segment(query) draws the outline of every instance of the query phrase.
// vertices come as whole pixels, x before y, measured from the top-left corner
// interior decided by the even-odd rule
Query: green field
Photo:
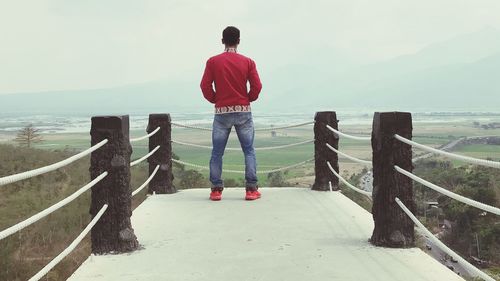
[[[483,153],[491,153],[495,154],[499,153],[498,149],[495,145],[479,144],[475,144],[471,145],[465,146],[457,150],[457,151],[465,153],[474,153],[478,152]]]
[[[40,222],[1,242],[0,253],[4,258],[0,259],[0,267],[10,269],[0,279],[11,280],[25,280],[49,261],[67,246],[88,222],[89,193],[86,193],[74,202]],[[68,195],[89,181],[88,165],[90,160],[87,157],[61,170],[8,186],[0,191],[0,228],[5,228],[31,215]],[[0,145],[0,176],[46,165],[60,160],[90,146],[90,135],[86,133],[57,134],[44,134],[44,142],[35,146],[37,149],[32,151],[16,147],[17,152],[11,152],[12,147]],[[434,123],[430,124],[419,123],[414,125],[413,140],[423,144],[437,147],[463,136],[500,135],[500,130],[482,130],[467,124]],[[266,151],[257,151],[258,169],[267,170],[286,166],[312,158],[314,153],[314,145],[311,143],[289,148]],[[312,126],[279,131],[277,136],[272,137],[270,132],[256,132],[255,148],[288,144],[313,139]],[[68,258],[51,272],[47,280],[64,280],[90,253],[88,238]],[[198,165],[207,166],[210,158],[210,149],[196,148],[173,144],[173,151],[181,160]],[[285,173],[285,180],[292,186],[310,187],[314,180],[314,163],[309,163]],[[211,146],[211,132],[177,128],[173,128],[172,139],[179,141]],[[372,154],[370,142],[358,141],[341,138],[339,142],[339,150],[356,157],[369,160]],[[456,152],[462,154],[480,158],[491,158],[500,161],[500,145],[470,145],[459,148]],[[359,173],[363,166],[340,157],[340,172],[355,184],[359,184]],[[224,169],[244,170],[243,155],[241,151],[226,151],[224,158]],[[132,188],[139,186],[147,177],[147,162],[143,162],[137,167],[132,168]],[[349,189],[343,188],[342,193],[370,211],[371,201]],[[370,136],[371,127],[366,125],[354,125],[341,128],[342,132],[365,136]],[[148,140],[132,143],[133,149],[132,159],[140,158],[148,152]],[[243,174],[224,173],[224,180],[233,179],[242,184]],[[240,147],[237,138],[233,131],[227,147]],[[259,174],[259,182],[260,186],[268,186],[267,174]],[[200,170],[204,178],[201,187],[208,187],[208,171]],[[136,207],[145,197],[143,193],[135,197],[133,203]],[[131,131],[131,138],[143,135],[145,131]],[[184,188],[180,184],[180,179],[176,178],[175,182],[178,188]],[[452,161],[456,165],[464,165],[464,162]],[[415,150],[416,155],[424,152]]]
[[[437,147],[464,136],[493,135],[500,135],[500,129],[490,130],[485,130],[472,126],[471,122],[443,123],[436,122],[430,123],[419,123],[414,123],[413,140],[426,145]],[[312,158],[314,153],[314,145],[310,143],[294,147],[274,150],[257,151],[258,170],[270,170],[294,164]],[[273,137],[269,131],[256,131],[255,148],[282,145],[314,139],[312,126],[308,126],[277,131],[277,136]],[[53,150],[71,150],[80,151],[90,146],[90,135],[86,133],[57,133],[59,134],[44,134],[45,142],[36,145],[37,148]],[[173,151],[183,161],[203,166],[208,166],[211,150],[206,149],[173,144]],[[211,146],[211,132],[173,127],[172,137],[174,140],[202,145]],[[371,160],[371,143],[341,138],[339,142],[339,149],[344,152],[356,157]],[[500,159],[500,147],[491,145],[471,145],[458,149],[457,153],[480,158]],[[313,183],[311,177],[315,174],[312,162],[288,171],[286,177],[295,182],[299,181],[301,185],[308,186]],[[226,151],[224,157],[224,169],[244,171],[244,160],[242,151]],[[341,131],[355,135],[370,136],[371,132],[371,125],[351,125],[343,127],[339,125]],[[360,171],[363,167],[341,157],[340,162],[341,171],[345,174],[351,175]],[[149,152],[147,139],[133,144],[133,150],[132,159],[137,159]],[[233,129],[227,147],[239,148],[239,142]],[[237,173],[224,173],[223,177],[227,179],[232,178],[238,181],[242,181],[245,175]],[[263,186],[267,185],[267,174],[259,174],[259,182]],[[131,130],[131,137],[136,137],[144,135],[146,131],[136,130]],[[208,178],[208,170],[199,170],[204,176]],[[413,154],[418,155],[425,152],[416,149]],[[463,163],[454,161],[458,166]],[[188,169],[197,169],[188,167]]]

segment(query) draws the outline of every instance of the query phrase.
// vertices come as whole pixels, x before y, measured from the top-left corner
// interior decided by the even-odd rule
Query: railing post
[[[139,244],[132,228],[130,218],[132,214],[131,201],[130,172],[130,160],[132,149],[129,140],[129,116],[99,116],[91,118],[91,146],[107,138],[109,143],[91,154],[90,174],[92,179],[106,171],[110,174],[92,188],[90,214],[94,217],[104,204],[109,204],[107,210],[91,231],[92,253],[96,254],[129,252],[138,248]]]
[[[160,145],[160,148],[152,155],[148,159],[150,176],[158,164],[161,165],[157,173],[150,182],[148,191],[150,194],[154,192],[157,194],[169,194],[177,192],[176,188],[173,184],[172,157],[171,130],[171,119],[170,114],[149,114],[149,121],[147,129],[148,134],[160,126],[160,130],[155,134],[149,138],[149,152]]]
[[[414,226],[412,221],[400,208],[395,201],[396,196],[414,213],[415,207],[413,196],[413,185],[412,180],[396,172],[393,166],[397,165],[406,170],[411,172],[413,168],[412,161],[412,150],[410,146],[398,141],[394,137],[395,133],[408,139],[412,139],[412,117],[410,113],[402,112],[377,112],[374,114],[372,138],[373,160],[373,202],[372,213],[375,225],[374,231],[370,240],[372,244],[379,246],[390,247],[410,247],[414,245]]]
[[[339,172],[338,155],[326,146],[327,143],[338,150],[338,143],[339,139],[337,135],[330,131],[325,125],[330,125],[333,129],[338,129],[338,121],[336,117],[336,112],[332,111],[327,111],[323,112],[316,112],[314,128],[315,148],[315,181],[312,187],[312,190],[323,191],[329,191],[329,182],[331,182],[334,190],[339,190],[339,180],[329,169],[326,162],[329,161],[335,171]]]

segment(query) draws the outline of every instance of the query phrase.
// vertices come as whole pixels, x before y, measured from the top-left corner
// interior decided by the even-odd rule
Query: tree
[[[185,189],[192,188],[199,188],[207,185],[204,177],[202,174],[195,170],[187,170],[182,173],[181,178],[180,184],[182,188],[187,188]]]
[[[268,181],[268,185],[272,187],[279,187],[288,186],[289,184],[285,179],[285,175],[280,171],[276,172],[273,172],[268,174],[267,177]]]
[[[43,137],[39,134],[41,130],[36,128],[31,124],[18,131],[16,138],[13,140],[16,142],[21,146],[30,147],[35,143],[39,143],[43,141]]]
[[[238,187],[245,186],[245,181],[240,180],[242,179],[229,178],[224,180],[224,186],[229,187]]]
[[[477,248],[477,240],[480,244],[480,257],[495,263],[499,262],[498,248],[500,250],[500,227],[497,216],[460,202],[416,184],[415,193],[416,203],[420,202],[419,215],[426,215],[422,212],[425,201],[438,201],[442,212],[442,217],[452,222],[452,229],[445,232],[443,238],[447,245],[465,257],[472,255],[479,255]],[[488,205],[500,206],[500,201],[498,200],[500,176],[494,168],[488,168],[477,166],[466,166],[454,167],[450,162],[432,161],[419,161],[415,168],[414,173],[453,192]]]

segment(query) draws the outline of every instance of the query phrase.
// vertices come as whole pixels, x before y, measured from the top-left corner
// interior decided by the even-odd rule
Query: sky
[[[241,29],[240,52],[255,59],[260,72],[269,73],[274,69],[285,68],[296,60],[307,59],[309,52],[323,52],[334,55],[354,64],[366,64],[414,53],[430,44],[489,27],[500,29],[500,0],[428,0],[412,1],[390,0],[352,0],[348,1],[326,0],[292,1],[252,0],[245,1],[225,0],[195,1],[191,0],[168,1],[150,0],[94,0],[78,1],[56,0],[0,0],[0,94],[12,93],[103,88],[167,79],[198,82],[207,58],[222,51],[223,47],[220,41],[222,29],[231,24]]]

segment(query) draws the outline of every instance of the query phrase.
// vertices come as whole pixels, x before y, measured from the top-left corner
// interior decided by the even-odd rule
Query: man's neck
[[[226,46],[224,51],[226,52],[237,53],[237,46]]]

